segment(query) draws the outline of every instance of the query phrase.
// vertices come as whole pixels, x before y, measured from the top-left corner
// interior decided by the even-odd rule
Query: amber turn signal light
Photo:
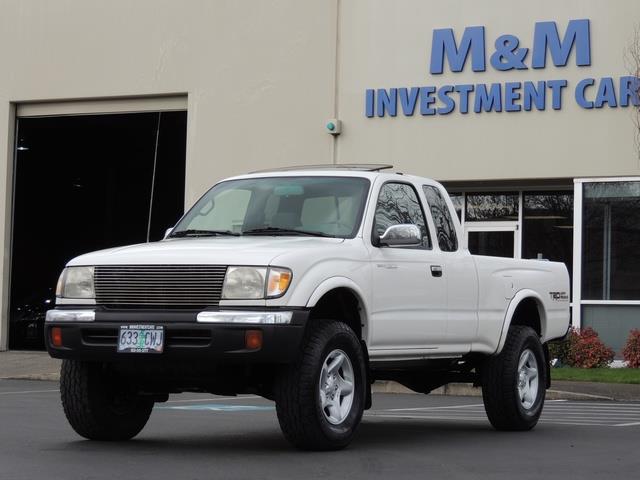
[[[261,348],[263,343],[263,338],[261,330],[247,330],[245,333],[245,345],[246,349],[253,350],[257,350]]]
[[[51,334],[51,341],[54,347],[61,347],[63,346],[62,335],[62,331],[61,327],[53,327],[52,326],[50,336]]]

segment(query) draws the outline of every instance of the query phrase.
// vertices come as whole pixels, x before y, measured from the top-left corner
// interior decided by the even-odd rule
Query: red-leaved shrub
[[[631,368],[640,368],[640,329],[632,329],[630,333],[622,353],[625,361],[627,362],[627,366]]]
[[[614,357],[614,351],[600,340],[596,331],[590,327],[578,330],[572,328],[569,334],[569,341],[567,357],[567,363],[571,366],[581,368],[595,368],[608,366],[612,361]]]

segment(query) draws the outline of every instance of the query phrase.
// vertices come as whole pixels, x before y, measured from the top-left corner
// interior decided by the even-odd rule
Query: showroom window
[[[561,187],[553,190],[542,187],[537,189],[510,191],[451,192],[450,196],[458,217],[461,221],[468,249],[474,254],[529,259],[543,259],[564,262],[572,276],[573,254],[573,245],[574,195],[573,191]]]
[[[640,181],[619,181],[617,182],[585,183],[583,187],[582,270],[582,298],[586,300],[640,300],[640,257],[637,253],[640,242]]]
[[[500,193],[476,194],[466,194],[466,202],[465,221],[518,221],[519,198],[518,193]]]
[[[567,265],[570,275],[572,270],[573,222],[573,192],[552,192],[545,191],[541,192],[523,192],[522,258],[544,259],[563,262]]]

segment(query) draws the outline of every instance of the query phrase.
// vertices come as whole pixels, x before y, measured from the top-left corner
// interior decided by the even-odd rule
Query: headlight
[[[56,290],[56,296],[66,298],[77,298],[90,299],[95,297],[94,282],[94,267],[66,267],[61,275]]]
[[[292,273],[289,269],[272,267],[231,266],[227,268],[222,294],[222,299],[256,299],[275,298],[284,295],[291,281]]]
[[[242,266],[238,267],[228,267],[224,282],[222,297],[224,299],[260,299],[264,298],[266,272],[267,268],[246,267]]]

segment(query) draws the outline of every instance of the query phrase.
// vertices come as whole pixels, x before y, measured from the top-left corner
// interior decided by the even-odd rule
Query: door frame
[[[7,160],[5,174],[6,184],[4,236],[3,240],[5,252],[9,251],[2,263],[2,282],[0,282],[0,351],[8,351],[9,343],[11,275],[13,243],[15,175],[16,156],[18,141],[17,137],[19,118],[78,115],[104,115],[109,114],[176,111],[188,111],[189,98],[187,92],[177,92],[154,95],[144,95],[109,97],[98,97],[78,99],[23,100],[11,102],[9,106],[9,123]],[[189,150],[189,116],[187,112],[187,162]],[[185,203],[187,193],[185,187]]]
[[[507,221],[489,222],[475,221],[473,222],[467,222],[464,226],[464,233],[465,245],[468,246],[469,232],[513,232],[514,250],[514,254],[513,258],[520,259],[521,257],[521,232],[518,221]]]

